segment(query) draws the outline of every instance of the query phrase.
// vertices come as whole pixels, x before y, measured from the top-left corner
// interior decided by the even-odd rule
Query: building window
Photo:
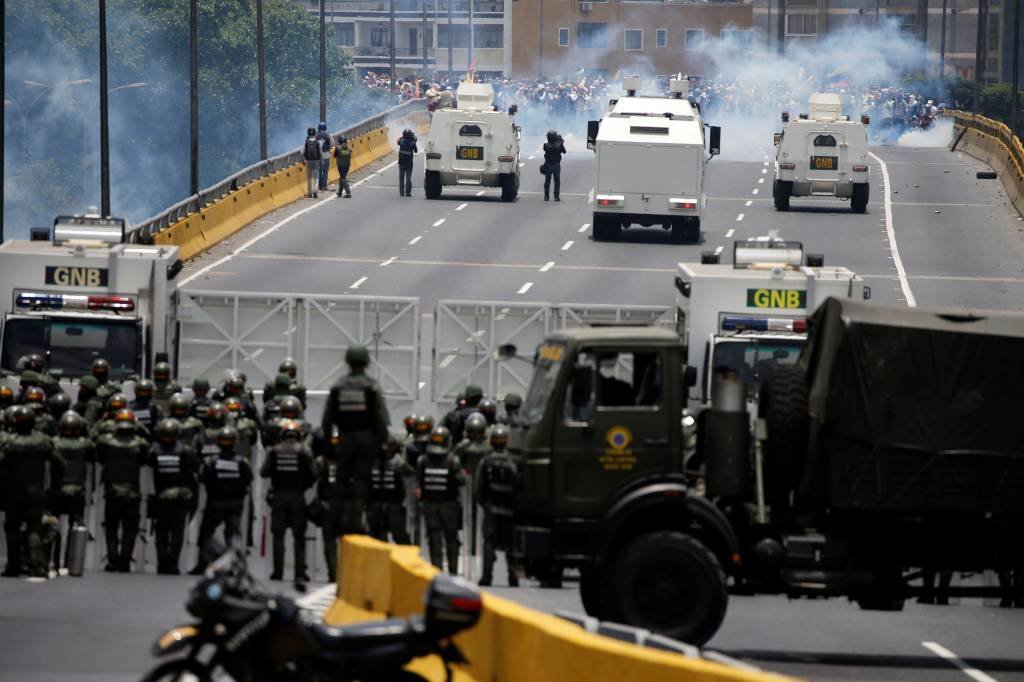
[[[355,27],[354,23],[338,23],[333,25],[335,26],[335,36],[338,46],[351,47],[355,45]]]
[[[504,5],[503,0],[474,0],[473,6],[474,8],[474,13],[500,13],[504,11]]]
[[[629,51],[639,51],[643,49],[643,29],[624,29],[624,50]]]
[[[656,48],[665,48],[667,45],[667,29],[656,29]]]
[[[915,14],[906,14],[904,15],[895,15],[895,17],[899,22],[899,29],[901,34],[911,36],[917,35],[917,18]]]
[[[787,16],[787,35],[816,35],[816,22],[817,16],[814,14],[795,14]]]
[[[558,28],[558,42],[559,46],[564,47],[569,47],[569,28]]]
[[[684,49],[688,51],[703,50],[704,33],[704,29],[687,29],[685,32],[685,40]]]
[[[373,27],[371,30],[371,47],[386,47],[390,46],[390,36],[389,29],[385,27]]]
[[[727,42],[731,45],[741,49],[749,49],[753,43],[753,30],[724,29],[720,33],[722,40]]]
[[[817,0],[787,0],[786,5],[789,7],[813,8],[817,8]]]
[[[607,48],[607,23],[601,23],[579,22],[577,25],[577,43],[579,47],[586,48]]]
[[[469,33],[467,25],[455,25],[451,26],[453,39],[449,46],[449,26],[445,24],[438,25],[438,48],[447,48],[450,46],[454,48],[468,48],[469,42]]]
[[[498,24],[481,24],[474,27],[474,48],[503,48],[503,26]]]

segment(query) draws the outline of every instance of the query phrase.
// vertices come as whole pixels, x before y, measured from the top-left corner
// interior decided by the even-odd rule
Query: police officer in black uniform
[[[405,129],[398,143],[398,153],[399,183],[400,196],[411,196],[413,163],[414,155],[418,152],[416,136],[411,129]]]
[[[172,369],[169,363],[165,361],[155,363],[153,368],[154,400],[160,407],[166,411],[171,397],[175,394],[181,392],[181,387],[172,377]]]
[[[302,441],[303,429],[302,424],[294,420],[285,420],[280,426],[280,441],[271,447],[259,472],[262,477],[271,479],[273,487],[271,526],[273,541],[273,569],[270,580],[282,580],[284,567],[286,530],[291,530],[294,548],[294,587],[303,593],[310,578],[306,573],[305,548],[305,536],[307,523],[304,493],[316,480],[315,466],[310,452]]]
[[[381,454],[374,463],[371,472],[370,494],[368,502],[367,517],[370,533],[375,538],[386,541],[391,537],[396,544],[409,544],[409,537],[406,528],[406,516],[404,504],[406,495],[404,479],[415,472],[405,461],[400,452],[400,445],[392,434],[381,448]]]
[[[179,561],[184,538],[184,528],[187,516],[198,493],[198,473],[199,463],[192,448],[179,442],[181,424],[175,419],[165,418],[156,424],[154,431],[155,441],[149,450],[148,463],[153,470],[155,493],[154,508],[151,513],[155,521],[155,541],[157,556],[157,570],[158,574],[179,575]]]
[[[236,454],[238,434],[232,427],[224,426],[219,429],[216,438],[219,453],[204,460],[200,475],[200,481],[206,491],[206,500],[199,532],[198,545],[202,551],[219,526],[223,523],[225,540],[230,544],[240,539],[240,527],[243,508],[253,477],[251,466]],[[198,564],[188,573],[192,575],[201,575],[207,566],[201,550]]]
[[[331,433],[329,437],[324,437],[323,428],[319,427],[313,432],[312,449],[315,459],[317,475],[315,511],[311,518],[321,527],[324,550],[329,582],[335,582],[337,557],[337,535],[334,531],[335,525],[335,516],[332,512],[334,493],[337,482],[337,461],[340,438],[336,428]]]
[[[493,568],[496,558],[496,550],[505,551],[508,568],[509,587],[518,587],[518,579],[510,552],[512,545],[517,493],[521,486],[521,479],[516,466],[507,451],[509,435],[507,426],[499,424],[493,427],[490,437],[491,452],[481,460],[475,478],[475,493],[477,504],[483,508],[483,573],[479,582],[481,586],[492,585]]]
[[[444,570],[444,556],[447,555],[449,573],[456,574],[458,570],[458,560],[460,547],[459,534],[462,514],[459,499],[460,489],[465,483],[465,473],[457,456],[451,453],[451,435],[447,427],[439,426],[432,432],[425,456],[420,459],[417,469],[417,497],[421,500],[428,536],[428,542],[431,561],[438,569]]]
[[[567,153],[563,138],[554,130],[548,130],[547,135],[547,141],[543,146],[545,175],[544,186],[544,200],[549,201],[549,191],[552,178],[554,179],[554,201],[560,201],[560,164],[563,155]]]
[[[102,433],[97,440],[97,460],[103,467],[103,475],[105,506],[104,513],[104,526],[107,549],[107,560],[106,571],[129,572],[140,521],[140,470],[146,459],[149,447],[147,442],[137,434],[134,414],[129,410],[123,409],[114,414],[114,433]]]

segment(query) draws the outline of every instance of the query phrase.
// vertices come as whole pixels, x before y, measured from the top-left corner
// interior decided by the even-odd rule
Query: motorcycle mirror
[[[431,636],[442,637],[449,637],[478,623],[482,609],[482,597],[477,587],[461,578],[445,575],[439,575],[432,582],[426,594],[425,601],[424,626]]]

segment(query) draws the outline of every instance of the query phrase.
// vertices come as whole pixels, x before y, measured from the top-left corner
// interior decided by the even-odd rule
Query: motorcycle
[[[160,636],[152,646],[153,656],[169,659],[157,665],[141,679],[145,682],[161,680],[235,680],[241,682],[341,681],[380,682],[412,682],[425,679],[419,675],[402,669],[413,658],[434,654],[442,658],[448,682],[452,678],[451,666],[468,662],[451,637],[477,624],[483,604],[478,589],[464,580],[442,574],[433,580],[427,592],[424,615],[360,623],[339,627],[318,623],[287,596],[260,591],[237,550],[231,549],[220,554],[190,591],[185,606],[198,622],[173,627]]]

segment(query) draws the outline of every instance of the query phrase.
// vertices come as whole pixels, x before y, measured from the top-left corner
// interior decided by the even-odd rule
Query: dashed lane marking
[[[574,243],[574,241],[570,240],[566,242],[565,243],[561,248],[562,251],[566,251],[569,250]]]
[[[456,206],[455,211],[461,211],[467,207],[469,205],[466,203],[462,203],[457,208]]]
[[[759,193],[759,189],[758,188],[754,188],[752,192],[752,194],[756,195]]]
[[[431,227],[438,227],[443,224],[446,220],[446,218],[441,218],[433,223]]]
[[[435,260],[401,258],[395,261],[394,266],[431,266],[454,267],[471,267],[537,270],[542,263],[503,263]],[[340,263],[379,263],[379,257],[363,256],[323,256],[284,254],[251,253],[242,255],[241,258],[259,260],[283,260]],[[648,273],[674,273],[677,269],[642,266],[573,265],[559,265],[559,270],[586,272],[624,272],[641,274]]]
[[[763,184],[765,180],[764,178],[759,178],[758,180],[758,184]]]
[[[534,284],[531,282],[527,282],[518,290],[517,294],[521,295],[527,293],[532,286]]]
[[[419,242],[422,238],[422,236],[417,236],[408,242],[409,245],[414,245]]]
[[[762,175],[763,174],[767,174],[767,169],[765,168],[761,170]]]
[[[585,223],[579,228],[578,232],[581,233],[586,232],[587,229],[591,227],[589,223]]]
[[[456,354],[449,354],[444,357],[439,364],[439,368],[445,368],[449,366],[456,358]]]
[[[518,164],[520,168],[525,166],[525,162],[521,162]]]
[[[556,265],[554,261],[550,261],[546,263],[538,270],[541,272],[546,272]]]
[[[368,277],[364,276],[355,281],[349,288],[353,289],[357,289],[361,287],[363,283],[365,283],[368,279]]]
[[[741,213],[737,215],[736,222],[740,222],[744,220],[745,214],[743,213]]]
[[[311,592],[296,600],[297,605],[304,610],[312,613],[317,617],[322,619],[327,610],[332,606],[335,600],[337,590],[337,586],[333,584],[328,584]]]
[[[882,172],[884,191],[884,213],[886,229],[889,240],[889,246],[897,271],[901,287],[909,307],[916,307],[916,300],[911,290],[901,258],[896,240],[892,218],[891,186],[887,167],[885,162],[873,152],[869,152],[870,156],[878,162]]]
[[[724,238],[728,239],[732,237],[735,231],[734,229],[730,229],[725,233]]]
[[[955,653],[940,644],[930,641],[923,641],[922,646],[957,668],[967,676],[978,682],[996,682],[996,680],[990,676],[965,662]]]
[[[397,260],[397,259],[398,258],[393,256],[388,259],[380,264],[380,267],[385,267],[393,263]]]
[[[747,200],[745,203],[745,207],[749,207],[752,206],[753,201],[751,200]]]
[[[720,256],[722,252],[724,247],[720,245],[721,246],[716,247],[715,251],[714,252],[716,256]]]

